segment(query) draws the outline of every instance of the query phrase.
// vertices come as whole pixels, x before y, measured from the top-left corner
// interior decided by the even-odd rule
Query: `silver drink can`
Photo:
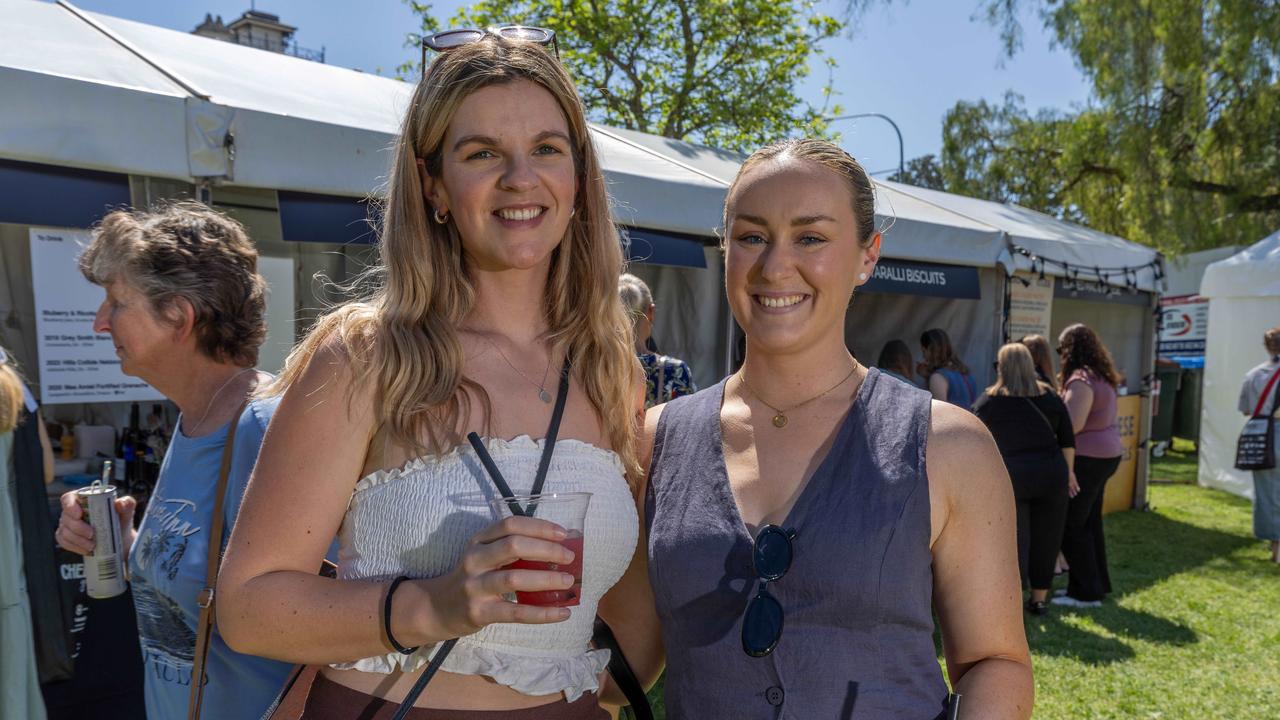
[[[117,494],[116,488],[109,483],[112,471],[111,462],[105,461],[103,471],[103,479],[77,491],[77,499],[84,512],[84,517],[94,530],[96,544],[92,553],[84,558],[87,593],[91,598],[104,599],[120,596],[126,589],[125,570],[123,566],[123,548],[119,522],[114,505]]]

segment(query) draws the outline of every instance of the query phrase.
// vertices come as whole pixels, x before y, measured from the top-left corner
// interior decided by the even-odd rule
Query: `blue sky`
[[[1009,89],[1024,95],[1029,107],[1067,109],[1087,102],[1090,88],[1066,51],[1052,48],[1035,15],[1024,15],[1024,48],[1002,66],[998,32],[984,21],[971,19],[978,9],[979,0],[899,0],[890,6],[872,8],[861,17],[852,35],[828,42],[827,50],[839,62],[834,83],[845,114],[876,112],[891,116],[902,130],[906,158],[940,151],[943,115],[959,100],[998,102]],[[325,48],[328,64],[388,74],[416,52],[403,46],[403,36],[416,27],[414,16],[401,0],[256,0],[256,8],[279,15],[282,21],[298,27],[296,38],[301,47]],[[80,8],[187,32],[202,21],[207,11],[230,21],[249,8],[249,0],[72,0]],[[899,144],[890,126],[879,119],[837,122],[843,145],[872,171],[896,168]],[[802,84],[801,96],[819,105],[825,71]],[[463,2],[450,0],[434,3],[438,16],[449,18]]]

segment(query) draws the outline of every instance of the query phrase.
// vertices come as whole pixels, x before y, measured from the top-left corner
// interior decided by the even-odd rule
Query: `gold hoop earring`
[[[442,215],[438,209],[434,209],[432,213],[433,220],[437,223],[443,225],[447,223],[449,219],[447,212]]]

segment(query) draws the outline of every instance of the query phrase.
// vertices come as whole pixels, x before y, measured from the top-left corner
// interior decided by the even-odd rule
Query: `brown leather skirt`
[[[307,697],[301,720],[390,720],[399,708],[397,704],[351,689],[327,679],[323,674],[318,673]],[[609,720],[610,714],[600,707],[594,694],[588,693],[571,703],[561,700],[532,708],[499,711],[451,710],[423,708],[414,708],[407,715],[408,720]]]

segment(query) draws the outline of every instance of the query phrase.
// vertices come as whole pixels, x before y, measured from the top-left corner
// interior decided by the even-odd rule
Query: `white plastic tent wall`
[[[76,9],[68,2],[52,4],[31,0],[0,0],[0,28],[0,157],[177,179],[211,176],[223,168],[236,185],[361,197],[380,187],[390,162],[387,153],[413,89],[403,82]],[[894,218],[892,257],[994,268],[1013,241],[1040,254],[1086,265],[1140,265],[1154,257],[1155,251],[1023,208],[879,181],[883,219]],[[644,134],[599,127],[593,133],[624,224],[711,237],[719,226],[724,192],[741,162],[733,154]],[[208,156],[222,141],[211,125],[234,131],[236,159],[225,168]],[[1142,289],[1154,289],[1154,282],[1143,276]]]
[[[1231,257],[1206,267],[1199,293],[1210,300],[1200,433],[1198,480],[1201,485],[1218,488],[1247,497],[1253,497],[1253,482],[1251,473],[1234,469],[1236,441],[1246,419],[1237,406],[1242,379],[1247,371],[1266,359],[1262,341],[1263,331],[1280,324],[1280,235],[1280,230]]]

